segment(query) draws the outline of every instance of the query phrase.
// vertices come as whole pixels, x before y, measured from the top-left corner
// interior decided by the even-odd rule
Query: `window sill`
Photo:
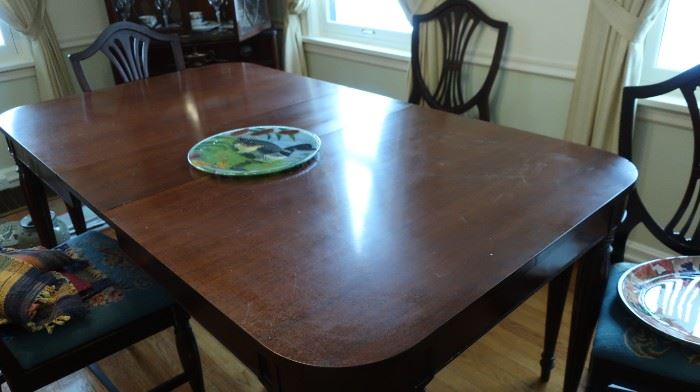
[[[33,62],[29,61],[21,61],[19,62],[13,62],[4,64],[0,64],[0,82],[8,81],[26,78],[35,76],[35,68]]]
[[[639,102],[639,106],[638,117],[643,120],[664,125],[669,125],[674,127],[692,130],[692,125],[687,105],[684,99],[677,97],[662,96],[641,100]]]
[[[410,63],[410,52],[406,51],[377,46],[358,43],[343,40],[314,36],[305,36],[303,39],[305,51],[309,53],[321,54],[346,60],[364,63],[401,71],[407,71]]]
[[[307,52],[321,54],[343,59],[405,71],[410,67],[410,51],[399,50],[378,46],[357,43],[350,41],[317,36],[304,36],[305,49]],[[507,70],[565,80],[573,80],[575,76],[575,64],[554,63],[542,59],[513,56],[504,56],[501,67]],[[491,63],[491,56],[487,53],[477,52],[468,61],[473,64],[488,67]]]
[[[640,105],[661,110],[686,114],[689,114],[686,101],[682,97],[668,96],[661,96],[645,99],[640,101]]]

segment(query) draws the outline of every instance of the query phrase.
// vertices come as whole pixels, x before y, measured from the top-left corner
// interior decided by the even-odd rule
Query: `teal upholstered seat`
[[[56,327],[51,335],[43,331],[32,333],[16,327],[3,327],[0,331],[2,339],[23,368],[27,369],[79,346],[142,317],[169,306],[173,303],[164,290],[149,278],[145,272],[128,259],[119,247],[116,241],[96,232],[87,232],[56,247],[89,261],[111,279],[120,290],[113,291],[120,296],[98,295],[90,299],[94,303],[85,319],[72,320],[63,326]]]
[[[662,385],[664,380],[674,383],[694,385],[700,390],[700,350],[667,338],[635,317],[623,304],[617,292],[617,283],[623,272],[636,264],[630,263],[618,263],[612,266],[597,327],[592,354],[592,363],[604,363],[607,371],[622,375],[642,372],[657,380]],[[614,365],[615,369],[609,369]]]

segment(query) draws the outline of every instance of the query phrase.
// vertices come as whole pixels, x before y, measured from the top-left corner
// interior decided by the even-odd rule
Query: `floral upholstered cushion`
[[[686,384],[697,385],[700,391],[700,349],[676,341],[666,337],[636,318],[624,305],[617,292],[617,283],[623,272],[636,265],[632,263],[619,263],[612,266],[597,327],[592,354],[593,358],[616,364],[619,368],[615,369],[615,373],[624,374],[626,369],[632,369],[644,372],[660,380],[670,380]]]
[[[33,333],[17,327],[7,326],[0,327],[0,338],[18,360],[23,368],[28,369],[58,355],[95,339],[144,316],[172,305],[172,301],[163,288],[150,279],[148,275],[128,258],[121,250],[116,241],[100,233],[94,232],[87,232],[64,243],[55,248],[74,257],[86,259],[114,282],[114,288],[103,290],[89,298],[89,310],[85,317],[55,329],[52,334],[42,333]]]

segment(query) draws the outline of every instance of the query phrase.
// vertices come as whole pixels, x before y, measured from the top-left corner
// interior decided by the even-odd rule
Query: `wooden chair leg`
[[[487,100],[482,103],[478,104],[479,119],[483,121],[490,121],[490,109],[488,101]]]
[[[71,195],[71,200],[65,202],[66,208],[69,215],[72,223],[75,230],[76,235],[82,234],[87,231],[86,224],[82,208],[82,204],[80,200],[75,197],[76,196]]]
[[[543,383],[548,381],[555,362],[554,355],[563,313],[571,277],[573,265],[564,271],[549,283],[546,314],[546,321],[544,343],[544,347],[540,361],[541,373],[540,379]]]
[[[591,361],[589,363],[589,370],[588,377],[585,391],[590,392],[605,391],[608,384],[603,381],[605,379],[603,375],[604,371],[603,372],[591,357]]]
[[[18,383],[17,380],[11,381],[12,380],[7,380],[5,381],[8,387],[11,392],[30,392],[35,390],[33,388],[29,388],[25,385],[21,383]]]
[[[197,343],[189,322],[189,317],[185,311],[176,305],[173,309],[173,315],[175,323],[175,329],[176,345],[179,357],[184,371],[188,379],[193,392],[204,392],[204,385],[200,359]]]

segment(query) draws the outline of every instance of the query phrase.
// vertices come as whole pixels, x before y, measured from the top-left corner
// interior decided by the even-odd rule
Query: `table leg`
[[[586,253],[579,262],[579,270],[577,275],[567,358],[563,392],[575,392],[579,384],[597,320],[599,315],[608,274],[612,237],[612,233]]]
[[[543,383],[548,381],[555,362],[554,356],[558,337],[569,285],[573,268],[573,264],[549,283],[548,288],[547,307],[544,346],[540,361],[541,373],[540,379]]]
[[[21,162],[17,162],[19,170],[19,175],[20,183],[30,215],[37,231],[42,245],[48,248],[56,246],[56,239],[51,219],[49,206],[44,187],[42,181]]]

